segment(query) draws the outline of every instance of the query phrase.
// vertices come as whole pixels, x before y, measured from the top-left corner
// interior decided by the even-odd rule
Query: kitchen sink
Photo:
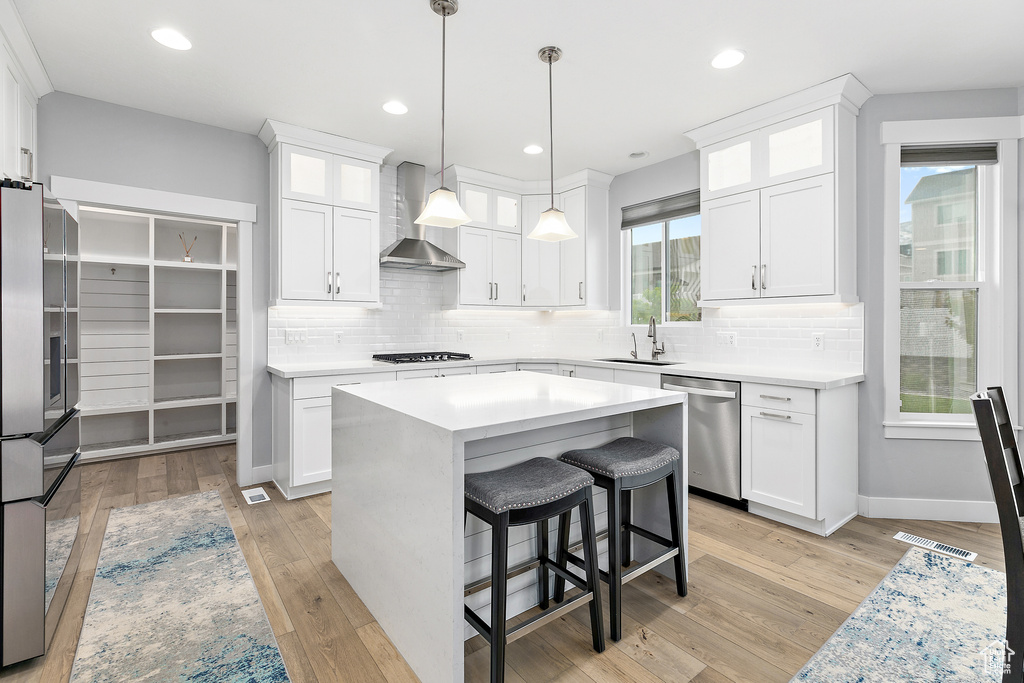
[[[632,364],[662,366],[682,364],[682,361],[673,361],[646,359],[622,358],[606,358],[602,359],[594,359],[601,362],[608,362]]]

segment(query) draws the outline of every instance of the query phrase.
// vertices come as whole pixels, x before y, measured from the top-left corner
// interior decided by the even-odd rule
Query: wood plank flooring
[[[511,683],[679,682],[710,683],[788,681],[899,560],[909,546],[891,539],[898,529],[979,552],[978,563],[1004,570],[997,525],[855,518],[829,538],[823,538],[696,497],[690,497],[690,594],[684,599],[675,595],[673,582],[651,572],[628,584],[623,593],[623,639],[599,655],[591,649],[588,610],[579,609],[508,646],[506,679]],[[272,502],[248,506],[235,483],[235,447],[225,446],[84,465],[83,470],[83,528],[87,529],[81,566],[48,655],[0,671],[0,678],[11,683],[64,683],[68,680],[110,509],[218,489],[260,595],[294,683],[381,682],[413,681],[417,678],[330,559],[330,494],[286,502],[273,485],[264,484]],[[489,651],[481,637],[466,642],[466,681],[488,680]]]

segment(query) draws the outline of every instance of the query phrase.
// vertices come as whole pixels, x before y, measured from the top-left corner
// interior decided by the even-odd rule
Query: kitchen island
[[[570,449],[598,446],[621,436],[633,436],[671,445],[683,453],[684,495],[686,490],[686,395],[657,389],[522,372],[500,374],[428,378],[413,381],[334,387],[332,395],[332,559],[422,681],[463,681],[464,601],[478,609],[489,600],[489,590],[464,597],[464,586],[490,573],[487,526],[472,518],[464,528],[464,473],[499,469],[537,456],[554,457]],[[661,486],[633,493],[635,522],[663,535],[668,533],[667,511]],[[509,617],[536,604],[536,572],[530,571],[509,581]],[[514,528],[510,535],[509,566],[534,553],[533,526]],[[654,546],[637,538],[634,554],[639,561],[654,553]],[[673,577],[670,560],[658,569]],[[603,501],[595,494],[595,510],[604,511]],[[596,528],[602,530],[606,523],[599,514]],[[684,549],[687,534],[684,503]]]

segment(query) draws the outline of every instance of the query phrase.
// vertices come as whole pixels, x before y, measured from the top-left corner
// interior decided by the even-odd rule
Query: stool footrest
[[[464,605],[464,614],[466,619],[478,632],[486,641],[490,646],[491,642],[491,633],[490,629],[470,607]]]
[[[511,643],[567,612],[583,604],[589,603],[594,597],[592,592],[586,592],[577,595],[568,600],[553,607],[515,626],[507,631],[506,642]]]
[[[651,541],[659,544],[665,547],[671,547],[675,544],[670,540],[641,527],[631,524],[623,525],[624,530],[638,535]]]
[[[549,569],[558,576],[569,581],[578,588],[584,591],[588,590],[586,583],[584,580],[562,569],[552,562]],[[585,567],[581,567],[581,569],[585,569]],[[580,563],[583,564],[582,560]]]
[[[624,585],[641,574],[655,567],[665,561],[679,554],[679,548],[671,548],[641,565],[635,565],[622,573],[621,583]],[[605,573],[602,572],[603,579]]]

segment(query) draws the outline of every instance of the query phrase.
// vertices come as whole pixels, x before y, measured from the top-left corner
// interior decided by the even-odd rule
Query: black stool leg
[[[622,521],[621,500],[622,489],[617,478],[607,493],[609,529],[608,540],[608,578],[609,592],[610,640],[618,642],[621,638],[621,582],[623,561],[622,550],[623,533],[616,527],[616,523]]]
[[[686,566],[681,532],[682,526],[681,469],[681,460],[677,460],[670,474],[666,478],[668,493],[669,515],[672,542],[679,550],[678,554],[673,558],[676,576],[677,594],[682,597],[687,595],[687,587]]]
[[[549,571],[546,563],[549,559],[549,537],[548,520],[546,519],[537,523],[538,557],[539,562],[538,573],[539,603],[542,610],[548,609],[549,605],[548,575]]]
[[[605,646],[600,595],[600,578],[597,560],[598,560],[593,512],[593,500],[590,487],[588,487],[586,499],[580,506],[581,525],[586,575],[588,590],[593,593],[593,598],[590,603],[591,624],[594,650],[599,653],[604,651]]]
[[[557,558],[556,560],[558,567],[564,571],[567,569],[568,562],[569,534],[571,522],[571,509],[559,515],[559,525],[557,547]],[[554,601],[559,604],[564,600],[565,590],[565,579],[556,574],[554,584]]]
[[[492,583],[490,632],[491,630],[491,650],[490,677],[491,683],[504,683],[504,673],[506,630],[507,556],[507,546],[509,523],[508,513],[498,515],[492,528]]]
[[[632,558],[631,549],[631,535],[629,531],[625,530],[625,526],[631,522],[631,490],[625,489],[621,491],[620,502],[621,509],[620,520],[620,524],[622,528],[621,555],[621,566],[628,567],[631,563]]]

